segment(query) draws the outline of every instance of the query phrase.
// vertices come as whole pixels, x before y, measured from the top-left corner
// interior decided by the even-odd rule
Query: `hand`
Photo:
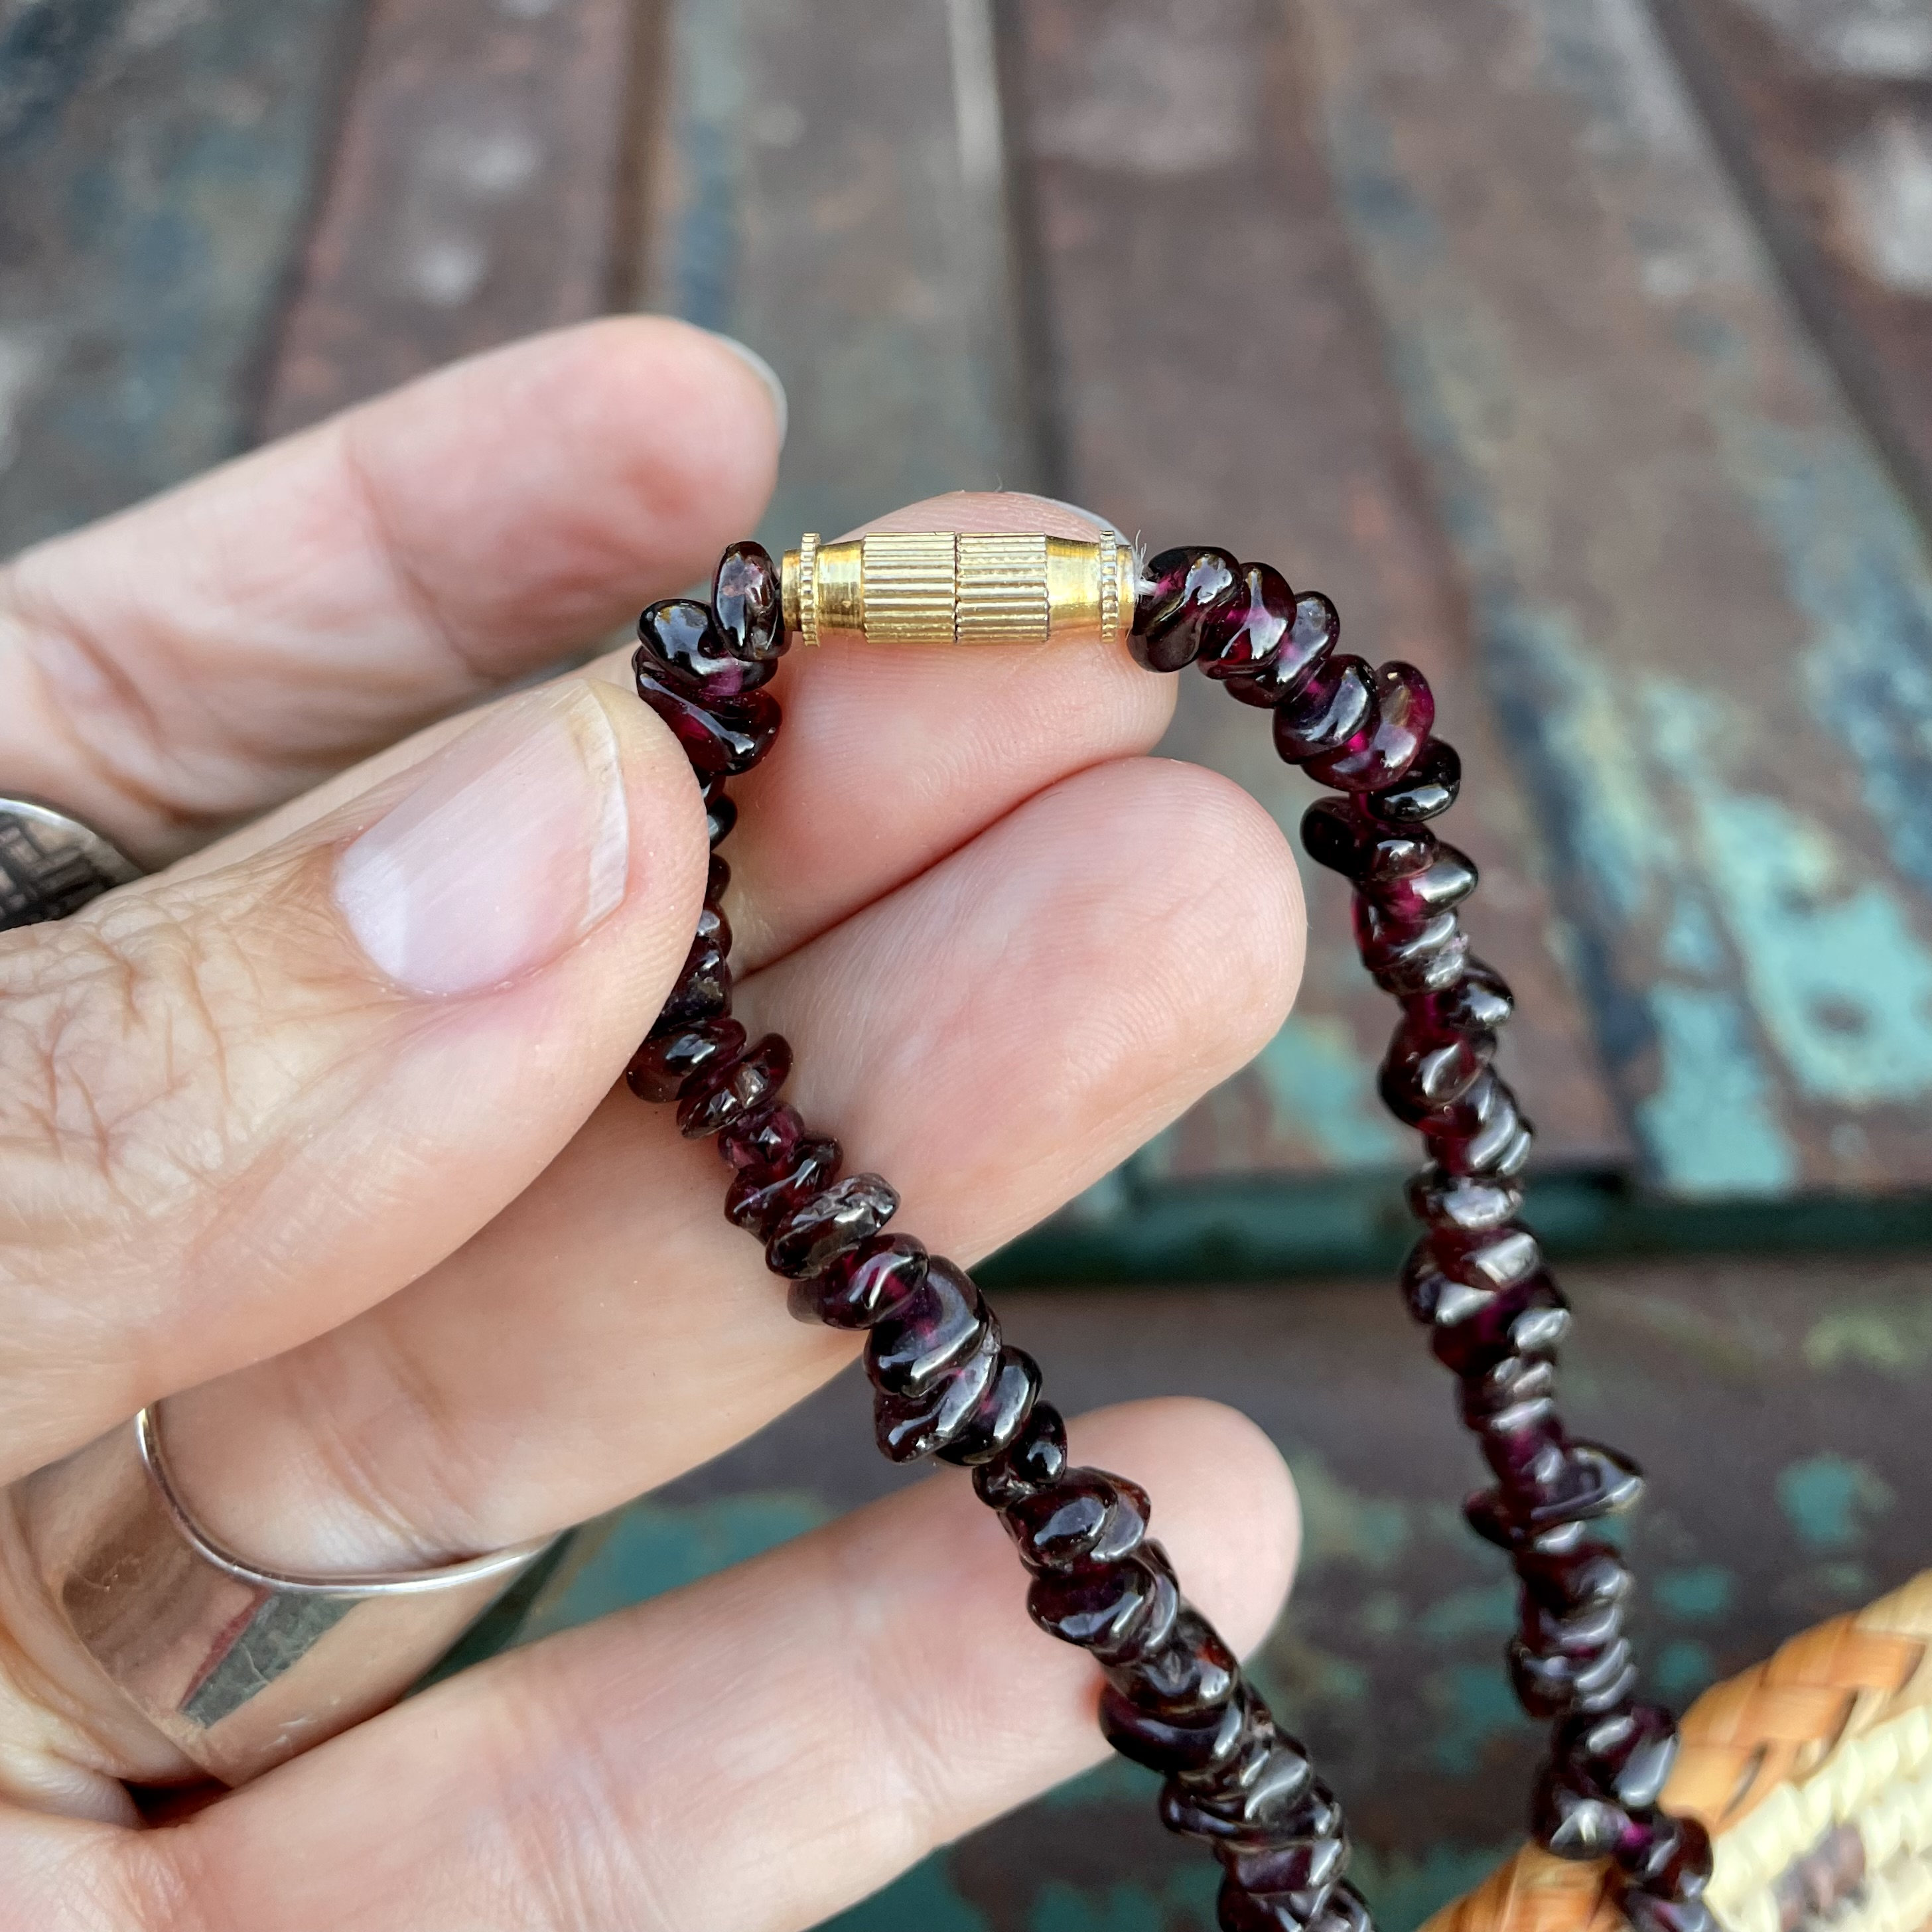
[[[311,1571],[406,1566],[514,1542],[601,1512],[725,1449],[838,1370],[853,1341],[794,1324],[753,1240],[724,1222],[716,1156],[613,1084],[680,967],[700,902],[707,853],[697,789],[670,735],[625,687],[624,656],[454,716],[695,578],[754,520],[773,478],[778,430],[764,385],[728,346],[673,322],[625,319],[545,337],[459,366],[16,561],[0,577],[0,787],[48,797],[165,871],[67,921],[0,938],[0,1481],[14,1482],[164,1396],[180,1485],[209,1529],[258,1562]],[[168,1784],[192,1771],[50,1628],[0,1511],[0,1916],[3,1932],[424,1932],[496,1927],[772,1931],[813,1924],[948,1839],[1099,1757],[1094,1666],[1033,1629],[1006,1539],[955,1470],[707,1582],[464,1673],[168,1826],[143,1827],[122,1780]],[[1257,1050],[1282,1018],[1300,961],[1295,873],[1273,823],[1226,782],[1142,755],[1163,730],[1174,684],[1100,651],[825,650],[783,667],[785,728],[729,843],[740,1015],[794,1042],[799,1106],[903,1192],[903,1225],[968,1263],[1064,1202]],[[1206,1404],[1170,1402],[1114,1410],[1075,1426],[1076,1455],[1142,1480],[1189,1588],[1234,1640],[1257,1640],[1286,1590],[1295,1536],[1286,1472],[1256,1429]],[[1030,498],[959,497],[900,513],[902,525],[1089,529],[1079,516]]]

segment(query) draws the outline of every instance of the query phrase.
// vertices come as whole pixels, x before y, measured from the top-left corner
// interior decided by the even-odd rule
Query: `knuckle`
[[[197,904],[157,892],[110,902],[0,952],[0,1137],[16,1201],[35,1198],[23,1169],[37,1166],[46,1206],[70,1214],[76,1183],[102,1189],[122,1207],[146,1212],[164,1208],[229,1161],[245,1121],[236,1058],[268,1005],[260,964],[239,938],[244,921],[197,916]]]

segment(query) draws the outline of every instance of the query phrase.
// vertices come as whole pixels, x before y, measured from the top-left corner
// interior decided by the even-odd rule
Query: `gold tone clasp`
[[[809,532],[782,560],[782,598],[785,626],[811,646],[832,638],[908,644],[1092,643],[1117,645],[1132,620],[1135,563],[1131,549],[1110,530],[1093,542],[1036,534],[880,532],[828,545]]]

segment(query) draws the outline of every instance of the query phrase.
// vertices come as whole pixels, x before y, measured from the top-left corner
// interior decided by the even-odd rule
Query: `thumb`
[[[676,980],[701,908],[707,850],[703,808],[686,762],[664,726],[613,686],[575,679],[503,702],[424,760],[282,842],[227,865],[163,876],[104,900],[74,920],[0,941],[0,1481],[59,1456],[151,1400],[317,1335],[415,1278],[487,1222],[554,1158],[604,1094]]]

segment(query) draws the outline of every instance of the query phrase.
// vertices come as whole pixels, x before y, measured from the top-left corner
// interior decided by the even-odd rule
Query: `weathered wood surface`
[[[1461,1522],[1460,1496],[1484,1478],[1479,1458],[1452,1417],[1452,1390],[1389,1288],[1349,1282],[1283,1296],[1264,1290],[1010,1295],[1002,1307],[1008,1330],[1040,1358],[1068,1411],[1139,1396],[1190,1393],[1234,1403],[1268,1430],[1297,1473],[1306,1527],[1296,1595],[1259,1660],[1267,1689],[1349,1808],[1361,1878],[1388,1932],[1406,1932],[1520,1837],[1538,1736],[1513,1709],[1501,1658],[1513,1612],[1505,1565]],[[1566,1274],[1580,1318],[1565,1361],[1576,1425],[1636,1452],[1652,1482],[1629,1534],[1640,1584],[1637,1636],[1649,1686],[1678,1700],[1760,1658],[1805,1624],[1862,1603],[1932,1563],[1932,1487],[1924,1481],[1924,1396],[1932,1370],[1932,1277],[1922,1262],[1883,1264],[1693,1264]],[[1212,1862],[1158,1829],[1149,1778],[1115,1765],[966,1840],[836,1924],[855,1932],[1210,1932]],[[848,1377],[730,1455],[604,1524],[544,1593],[529,1628],[548,1630],[669,1588],[794,1534],[908,1480],[872,1449],[866,1391]]]
[[[128,504],[228,455],[246,442],[260,368],[319,161],[324,158],[360,8],[355,0],[211,0],[192,6],[137,0],[0,0],[0,554]]]
[[[1241,0],[1038,0],[1013,11],[1016,143],[1026,155],[1054,374],[1060,492],[1105,513],[1152,544],[1210,541],[1276,562],[1297,584],[1326,590],[1341,609],[1348,648],[1421,664],[1440,694],[1442,731],[1459,746],[1470,775],[1464,802],[1447,829],[1483,869],[1478,943],[1520,994],[1506,1064],[1529,1096],[1546,1162],[1575,1167],[1623,1167],[1630,1152],[1570,983],[1541,869],[1541,841],[1479,692],[1466,598],[1382,361],[1375,319],[1334,208],[1324,164],[1306,132],[1295,39],[1280,8]],[[1394,1005],[1367,980],[1354,955],[1345,883],[1303,860],[1312,920],[1309,964],[1295,1014],[1270,1048],[1135,1162],[1142,1180],[1401,1167],[1414,1159],[1413,1138],[1385,1116],[1375,1095],[1375,1072],[1393,1024]],[[1272,810],[1290,838],[1316,788],[1275,758],[1264,718],[1190,676],[1166,751],[1228,772]]]
[[[1692,90],[1774,248],[1802,310],[1924,518],[1932,520],[1932,8],[1922,0],[1651,0]]]
[[[636,217],[631,192],[637,158],[628,132],[638,103],[646,10],[626,0],[374,0],[327,190],[280,334],[258,427],[265,436],[286,432],[455,358],[526,333],[603,313],[628,289]]]
[[[1923,1186],[1932,1174],[1932,580],[1922,536],[1800,328],[1649,22],[1633,0],[1302,0],[1306,64],[1340,204],[1364,260],[1411,426],[1425,445],[1444,521],[1470,581],[1491,701],[1512,747],[1524,758],[1600,1043],[1654,1184],[1685,1196]]]
[[[661,138],[655,156],[647,303],[742,338],[772,362],[790,394],[790,430],[777,492],[762,535],[788,546],[808,527],[832,534],[907,501],[953,489],[1034,487],[1040,467],[1024,398],[1006,232],[998,79],[988,0],[900,0],[887,9],[862,0],[682,0],[670,13]]]

